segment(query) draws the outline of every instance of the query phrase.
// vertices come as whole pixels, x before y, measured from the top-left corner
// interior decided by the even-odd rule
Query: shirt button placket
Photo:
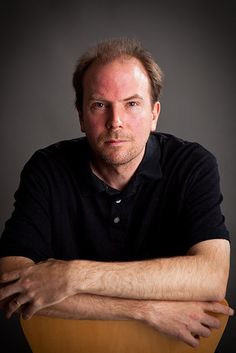
[[[121,199],[117,199],[113,205],[114,205],[113,208],[113,222],[114,224],[118,224],[120,221],[119,210],[119,206],[118,206],[121,202],[122,200]]]
[[[120,217],[116,216],[113,221],[114,221],[115,225],[116,224],[120,222]],[[121,199],[117,199],[115,202],[116,204],[120,204],[121,203]]]

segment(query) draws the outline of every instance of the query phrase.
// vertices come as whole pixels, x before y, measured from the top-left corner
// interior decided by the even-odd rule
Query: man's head
[[[94,160],[101,166],[109,165],[116,166],[126,165],[126,167],[139,164],[144,154],[146,143],[151,131],[155,131],[160,109],[159,97],[162,81],[161,71],[148,52],[143,49],[137,42],[122,39],[103,42],[83,55],[80,59],[75,72],[73,82],[76,93],[76,105],[79,113],[81,129],[85,133],[93,152]]]
[[[112,39],[100,42],[95,46],[91,48],[82,55],[78,61],[73,77],[73,85],[76,95],[76,107],[79,112],[82,112],[83,100],[83,79],[86,72],[93,63],[104,65],[120,58],[135,58],[141,62],[148,76],[150,83],[150,89],[151,99],[153,104],[159,100],[161,90],[163,82],[163,75],[161,70],[148,51],[144,49],[139,41],[131,39],[124,38],[120,39]]]

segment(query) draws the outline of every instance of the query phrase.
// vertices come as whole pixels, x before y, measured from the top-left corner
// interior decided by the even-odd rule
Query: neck
[[[114,165],[106,164],[105,162],[97,161],[93,161],[90,163],[93,173],[100,179],[108,185],[113,188],[122,191],[128,183],[134,174],[140,163],[142,159],[142,158],[137,161],[138,160],[133,160],[128,163],[120,165]]]

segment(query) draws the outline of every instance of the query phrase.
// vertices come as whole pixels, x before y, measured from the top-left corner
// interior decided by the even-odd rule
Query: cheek
[[[137,133],[138,136],[144,136],[149,135],[150,132],[152,128],[152,122],[151,118],[149,119],[147,119],[147,116],[142,116],[137,119],[134,119],[132,122],[132,130]]]
[[[88,119],[83,122],[84,131],[87,136],[90,140],[96,140],[98,136],[99,137],[102,132],[104,132],[104,125],[100,119],[100,121],[93,118],[94,119]]]

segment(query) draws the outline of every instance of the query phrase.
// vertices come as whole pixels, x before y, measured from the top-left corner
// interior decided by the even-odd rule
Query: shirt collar
[[[162,177],[162,173],[160,163],[161,150],[158,135],[157,133],[151,133],[151,134],[147,142],[144,156],[136,171],[128,184],[122,193],[128,195],[136,192],[138,186],[143,183],[152,181],[160,179]],[[120,192],[112,188],[107,185],[95,175],[93,173],[90,167],[89,160],[89,145],[87,150],[85,164],[82,168],[83,172],[83,188],[82,193],[87,194],[93,194],[93,193],[106,191],[110,195],[114,195]]]
[[[148,179],[152,179],[156,180],[161,178],[162,176],[161,168],[160,163],[160,157],[161,153],[159,140],[157,135],[156,133],[152,133],[149,138],[147,142],[144,156],[142,161],[141,162],[134,175],[135,178],[144,181]]]

